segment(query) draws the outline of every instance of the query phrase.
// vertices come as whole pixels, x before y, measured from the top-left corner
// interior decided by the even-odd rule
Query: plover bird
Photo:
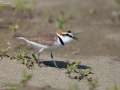
[[[70,42],[74,39],[75,40],[79,40],[74,36],[73,35],[71,31],[65,31],[67,30],[63,31],[59,31],[56,33],[43,34],[36,36],[32,37],[28,37],[24,36],[25,37],[19,36],[16,35],[15,38],[19,39],[25,42],[29,45],[30,45],[39,49],[38,56],[38,66],[40,62],[39,59],[40,53],[45,49],[50,50],[51,57],[54,63],[55,67],[57,67],[57,66],[54,60],[52,52],[54,50],[62,47],[66,44]]]

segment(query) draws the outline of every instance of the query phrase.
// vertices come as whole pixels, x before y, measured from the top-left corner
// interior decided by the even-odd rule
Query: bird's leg
[[[39,50],[38,55],[38,66],[40,62],[40,61],[39,57],[41,52],[45,49],[43,48]]]
[[[50,51],[52,60],[53,61],[56,68],[58,68],[58,67],[55,61],[54,60],[53,56],[52,51]]]

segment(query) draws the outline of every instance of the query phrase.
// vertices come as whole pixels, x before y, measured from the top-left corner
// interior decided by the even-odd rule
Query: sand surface
[[[65,74],[66,70],[65,67],[66,69],[65,65],[63,65],[61,65],[61,69],[56,68],[50,66],[54,66],[54,65],[49,63],[47,64],[48,66],[40,68],[39,66],[35,65],[34,69],[30,70],[28,69],[17,61],[15,60],[10,60],[6,58],[0,61],[0,69],[1,67],[0,74],[0,83],[18,83],[22,76],[22,71],[24,70],[28,72],[26,73],[33,74],[33,76],[32,80],[29,81],[29,84],[34,86],[41,87],[48,85],[49,85],[54,88],[68,89],[71,86],[77,83],[79,88],[82,90],[88,90],[88,84],[87,79],[84,79],[79,82],[77,80],[71,79]],[[97,56],[96,57],[92,57],[80,59],[76,59],[76,61],[82,61],[81,66],[78,67],[81,69],[86,69],[90,67],[93,69],[93,73],[95,73],[88,76],[94,78],[92,79],[99,78],[98,89],[99,90],[104,90],[109,87],[114,86],[112,85],[117,84],[120,88],[120,71],[119,66],[120,68],[120,62],[114,60],[117,58],[113,57],[109,57]],[[65,60],[67,59],[63,58],[55,57],[55,60],[60,61],[61,63],[61,61],[65,64]],[[45,61],[50,61],[49,57],[48,56],[44,56]],[[72,61],[75,59],[70,59],[68,60]],[[59,61],[58,64],[57,62],[58,66],[59,66]]]

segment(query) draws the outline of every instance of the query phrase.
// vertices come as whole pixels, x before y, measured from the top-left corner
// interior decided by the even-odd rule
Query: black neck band
[[[62,39],[58,36],[59,39],[62,45],[65,45]]]

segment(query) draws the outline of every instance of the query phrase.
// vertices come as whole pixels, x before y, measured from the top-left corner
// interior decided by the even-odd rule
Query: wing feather
[[[51,45],[57,40],[58,36],[54,33],[55,34],[42,34],[37,36],[29,37],[24,36],[23,38],[27,39],[27,40],[41,44],[45,45],[49,45],[47,46]]]

